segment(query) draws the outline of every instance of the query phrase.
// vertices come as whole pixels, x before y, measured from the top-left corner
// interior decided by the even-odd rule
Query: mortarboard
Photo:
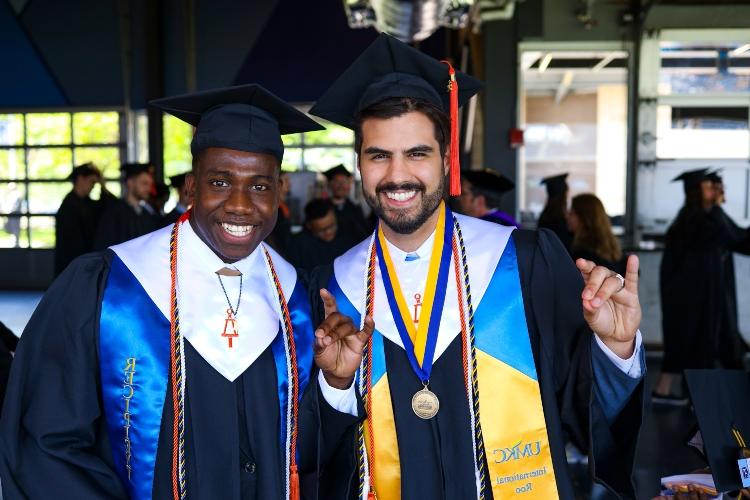
[[[548,197],[551,197],[563,194],[568,190],[567,178],[569,174],[566,173],[562,174],[543,178],[539,184],[545,185],[547,191]]]
[[[329,181],[333,179],[337,175],[345,175],[348,177],[352,177],[353,174],[342,164],[333,167],[322,173],[327,179]]]
[[[700,169],[690,170],[682,173],[676,177],[671,180],[671,182],[675,182],[682,181],[684,186],[685,190],[695,186],[708,179],[708,168],[702,168]]]
[[[68,177],[68,180],[75,182],[78,177],[82,176],[99,175],[100,173],[94,164],[89,162],[76,166],[72,169],[71,173]]]
[[[450,195],[457,196],[460,192],[460,175],[458,135],[458,109],[480,90],[482,83],[470,76],[454,70],[450,64],[438,61],[386,34],[380,34],[376,40],[345,70],[310,110],[311,114],[352,129],[360,112],[371,105],[389,98],[408,97],[426,101],[449,114],[451,123],[450,152],[451,177]]]
[[[750,411],[750,381],[746,372],[739,370],[685,370],[685,376],[700,431],[703,447],[703,454],[707,460],[718,491],[730,491],[742,488],[742,482],[737,460],[750,455]]]
[[[185,180],[187,173],[182,173],[169,177],[170,183],[171,186],[177,189],[179,189],[183,187],[185,183]]]
[[[126,163],[121,165],[121,171],[123,175],[125,180],[129,179],[138,175],[145,172],[151,172],[151,165],[144,163]]]
[[[719,168],[709,173],[706,176],[707,179],[716,184],[718,184],[723,183],[723,179],[721,175],[720,175],[723,170],[723,168]]]
[[[462,172],[462,176],[470,182],[473,186],[500,194],[514,189],[515,185],[512,181],[495,170],[489,169],[483,169],[479,170],[466,170]]]
[[[300,111],[256,83],[211,90],[154,100],[148,103],[196,127],[191,144],[191,151],[194,156],[201,151],[211,147],[218,147],[254,153],[272,154],[281,164],[284,150],[280,135],[320,130],[324,128]]]

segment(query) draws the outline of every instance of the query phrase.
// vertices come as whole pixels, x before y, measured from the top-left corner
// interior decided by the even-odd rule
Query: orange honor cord
[[[454,69],[448,61],[444,60],[440,62],[447,64],[450,78],[448,85],[450,103],[450,155],[449,159],[450,163],[450,196],[460,196],[461,192],[459,141],[458,120],[458,86]]]

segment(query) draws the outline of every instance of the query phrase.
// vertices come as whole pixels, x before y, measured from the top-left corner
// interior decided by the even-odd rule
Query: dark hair
[[[497,209],[500,208],[502,196],[502,194],[492,190],[486,189],[472,183],[470,188],[471,192],[475,197],[482,196],[485,198],[485,205],[489,208],[493,208]]]
[[[549,197],[545,206],[539,217],[538,226],[543,227],[548,224],[553,224],[558,221],[565,220],[567,208],[567,189],[565,192]]]
[[[319,199],[314,199],[307,203],[304,209],[305,215],[305,221],[310,222],[325,217],[328,213],[334,209],[333,203],[328,199],[317,198]]]
[[[367,119],[373,118],[378,119],[386,119],[395,118],[411,112],[421,112],[433,123],[435,139],[439,143],[441,158],[446,154],[450,135],[450,121],[448,116],[444,111],[425,100],[407,97],[390,97],[375,103],[360,111],[355,118],[354,126],[355,140],[355,151],[360,154],[362,143],[362,123]]]

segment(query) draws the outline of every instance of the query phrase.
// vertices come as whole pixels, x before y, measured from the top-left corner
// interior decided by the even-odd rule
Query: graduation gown
[[[351,239],[353,241],[359,241],[367,235],[371,229],[363,214],[362,209],[348,198],[342,204],[338,205],[334,204],[339,234]]]
[[[292,229],[292,221],[285,213],[285,211],[280,208],[278,210],[276,223],[271,233],[265,240],[273,249],[286,258],[289,259],[290,244],[292,236],[291,227]]]
[[[595,375],[610,369],[602,359],[604,355],[592,340],[592,334],[582,316],[580,299],[583,283],[568,254],[551,232],[516,230],[511,235],[516,248],[524,309],[539,386],[559,498],[575,498],[565,454],[566,439],[587,452],[595,479],[623,498],[634,498],[631,476],[642,412],[642,378],[624,382],[632,385],[617,408],[608,408],[605,383],[594,383]],[[412,395],[423,386],[411,369],[404,349],[383,335],[386,364],[390,388],[400,461],[401,498],[458,499],[476,498],[471,429],[467,408],[460,335],[456,335],[434,362],[429,388],[440,396],[440,409],[435,418],[423,421],[414,415],[411,405]],[[336,463],[330,463],[321,476],[321,495],[327,499],[357,499],[356,439],[353,429],[337,452]],[[360,269],[335,269],[350,253],[346,253],[331,266],[317,270],[312,277],[311,290],[326,286],[333,290],[337,280],[345,279],[339,272],[360,276]],[[493,229],[474,219],[458,216],[469,248],[477,247]],[[485,244],[472,272],[472,288],[479,296],[483,272],[477,264],[487,264],[485,249],[494,249],[495,245]],[[628,377],[612,365],[609,374],[618,377]],[[494,460],[497,450],[486,450],[488,460]],[[319,299],[312,308],[322,315],[322,305]],[[498,386],[496,394],[485,396],[502,398],[502,388]],[[486,491],[486,498],[492,498],[492,491]],[[362,250],[360,244],[349,252]],[[440,328],[446,320],[445,310]],[[379,324],[376,310],[376,330]]]
[[[108,247],[142,236],[160,227],[161,217],[150,213],[143,209],[139,215],[126,201],[119,199],[110,204],[101,215],[97,228],[94,243],[94,250],[103,250]]]
[[[737,328],[736,295],[732,249],[742,247],[747,238],[747,233],[737,228],[720,207],[713,207],[710,211],[683,207],[667,232],[664,251],[660,268],[660,288],[664,350],[662,370],[669,373],[680,373],[685,369],[713,369],[718,360],[728,367],[735,367],[740,361],[735,354],[744,352],[744,343],[740,337]]]
[[[121,449],[121,443],[112,443],[108,431],[101,370],[100,320],[107,280],[120,257],[110,250],[78,257],[49,289],[26,327],[15,358],[3,418],[0,424],[0,473],[5,498],[112,499],[129,497],[113,458]],[[202,499],[284,499],[284,447],[279,445],[280,421],[277,370],[271,344],[232,382],[213,368],[186,338],[185,342],[186,396],[185,443],[188,497]],[[321,397],[314,373],[300,406],[299,467],[304,498],[316,498],[317,462],[330,455],[320,436],[337,445],[341,429],[346,429],[356,418],[333,410]],[[171,383],[167,385],[153,472],[153,498],[171,498],[172,418]],[[139,308],[139,314],[161,314],[156,305],[164,291],[153,290],[147,285],[149,296],[156,301]],[[153,390],[153,381],[142,381],[137,391]],[[153,250],[152,257],[164,264],[169,258]],[[144,425],[137,413],[133,415],[133,426]],[[298,346],[298,353],[310,350],[311,346]],[[140,450],[133,444],[134,456]],[[145,253],[135,248],[134,255]],[[254,335],[268,335],[259,331]]]
[[[100,216],[106,205],[115,201],[114,197],[107,193],[102,193],[102,199],[94,200],[88,197],[80,198],[73,190],[65,196],[55,217],[55,234],[56,238],[55,257],[55,276],[59,275],[74,258],[94,250],[94,240]]]
[[[538,227],[540,229],[548,229],[556,234],[566,249],[570,252],[573,238],[573,233],[568,229],[566,220],[564,219],[552,220],[540,220]]]

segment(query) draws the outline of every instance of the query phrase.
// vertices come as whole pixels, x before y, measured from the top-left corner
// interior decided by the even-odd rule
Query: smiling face
[[[441,155],[440,146],[435,136],[435,126],[423,112],[413,111],[396,117],[384,119],[370,118],[363,121],[361,128],[362,141],[359,160],[364,195],[368,203],[382,221],[396,233],[411,234],[424,225],[437,208],[444,197],[449,164],[447,156]]]
[[[190,221],[193,228],[202,240],[225,262],[231,263],[249,256],[272,230],[276,222],[279,199],[279,163],[273,155],[246,152],[222,148],[208,148],[200,153],[195,162],[194,173],[186,177],[186,186],[193,199],[193,206]]]

